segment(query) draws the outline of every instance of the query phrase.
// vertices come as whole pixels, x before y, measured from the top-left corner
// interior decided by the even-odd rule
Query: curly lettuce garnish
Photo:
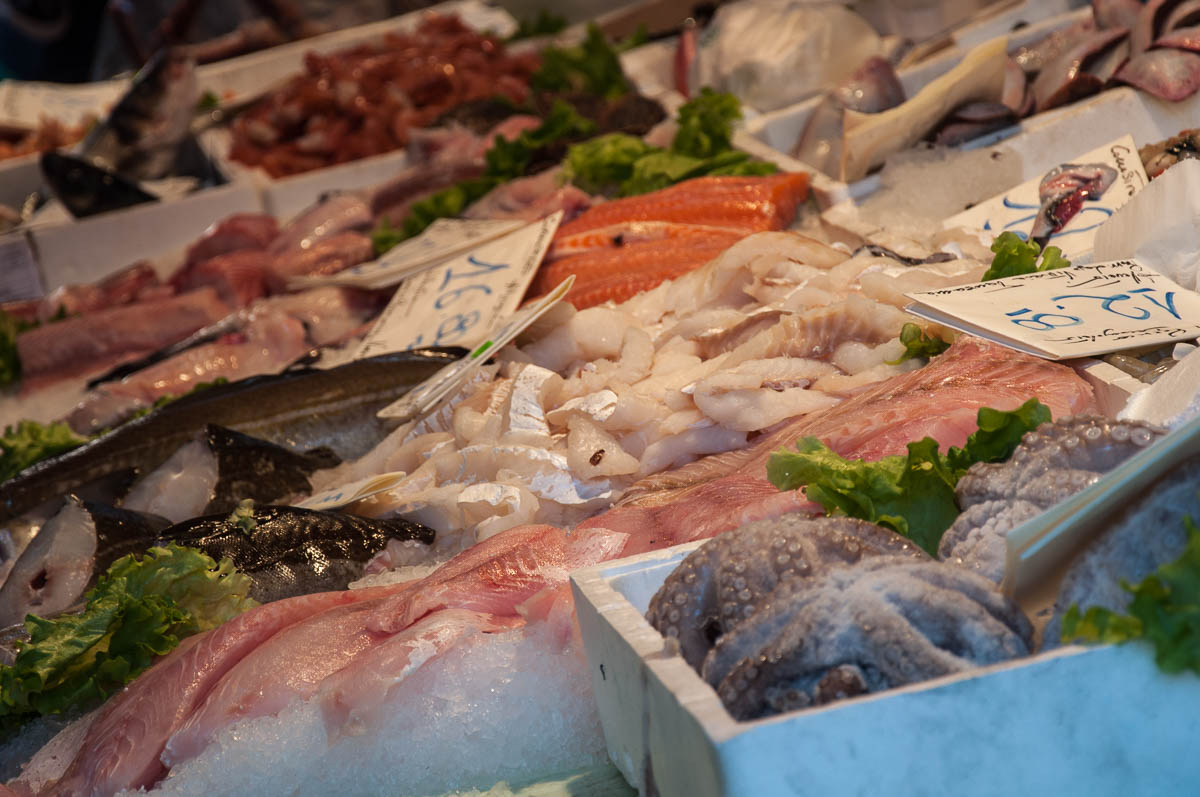
[[[897,365],[914,358],[929,358],[939,355],[949,348],[949,343],[935,336],[927,335],[916,323],[905,323],[899,336],[900,343],[906,348],[899,358],[885,362],[890,365]]]
[[[1176,673],[1189,669],[1200,675],[1200,531],[1190,516],[1184,518],[1188,541],[1180,557],[1160,567],[1135,586],[1122,581],[1122,588],[1133,595],[1126,615],[1093,605],[1082,613],[1077,605],[1071,605],[1063,619],[1062,642],[1080,641],[1093,644],[1121,643],[1142,639],[1154,646],[1156,663],[1163,672]]]
[[[992,264],[983,276],[981,281],[985,281],[1067,267],[1071,265],[1070,261],[1063,257],[1061,249],[1055,246],[1049,246],[1043,251],[1037,243],[1031,240],[1027,241],[1011,231],[1006,231],[997,236],[990,248],[995,255]]]
[[[15,428],[7,425],[0,441],[0,482],[6,481],[37,462],[75,448],[87,442],[86,438],[76,435],[65,422],[54,422],[45,425],[32,421],[20,421]]]
[[[31,639],[21,644],[13,665],[0,667],[0,724],[10,730],[36,715],[60,713],[94,704],[126,684],[151,665],[155,659],[173,650],[184,637],[213,628],[258,604],[247,595],[253,583],[247,575],[238,573],[228,558],[218,563],[196,549],[172,545],[152,548],[144,557],[126,556],[114,563],[87,595],[83,612],[46,619],[28,615],[25,625]]]
[[[1032,398],[1016,410],[1008,412],[981,407],[977,416],[978,427],[962,448],[952,447],[944,454],[940,454],[937,441],[930,437],[908,444],[908,454],[887,457],[871,462],[845,459],[813,436],[799,440],[794,451],[781,450],[771,455],[767,467],[770,483],[782,490],[805,488],[807,498],[821,505],[827,513],[859,518],[893,529],[935,556],[942,535],[960,513],[953,491],[956,483],[973,463],[1006,461],[1025,433],[1051,420],[1049,408]]]

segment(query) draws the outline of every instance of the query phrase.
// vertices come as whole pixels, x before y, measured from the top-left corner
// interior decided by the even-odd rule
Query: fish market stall
[[[1200,572],[1200,399],[1197,159],[1190,35],[1200,18],[1190,3],[998,4],[930,31],[874,5],[728,2],[709,15],[663,2],[640,4],[576,25],[463,0],[189,69],[166,48],[117,105],[146,112],[136,151],[112,144],[129,115],[109,112],[82,149],[107,176],[91,215],[68,224],[23,224],[0,240],[6,272],[0,338],[0,795],[290,795],[927,793],[986,794],[1053,785],[1067,791],[1183,793],[1200,772],[1188,752],[1200,684],[1195,595]],[[177,159],[196,128],[191,97],[183,138],[156,139],[164,92],[196,83],[218,95],[201,116],[197,153],[230,179],[164,202],[125,200],[151,191],[148,163]],[[771,37],[750,54],[735,32]],[[64,209],[86,201],[56,184]]]

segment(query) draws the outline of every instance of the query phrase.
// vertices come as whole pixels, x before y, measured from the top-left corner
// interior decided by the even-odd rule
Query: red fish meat
[[[705,264],[746,236],[742,231],[702,229],[691,234],[660,240],[654,240],[562,258],[542,267],[531,286],[530,292],[535,295],[547,293],[569,275],[575,275],[576,281],[567,299],[579,309],[613,298],[631,295],[629,278],[636,278],[639,289],[645,289],[688,272]]]
[[[57,322],[24,332],[17,337],[16,344],[24,376],[43,376],[56,372],[103,367],[115,357],[139,355],[160,349],[228,315],[230,309],[210,286],[196,291],[169,298],[123,306]]]
[[[669,474],[644,480],[628,492],[622,505],[581,523],[578,530],[602,528],[631,535],[623,556],[708,537],[753,520],[805,507],[800,491],[778,492],[766,479],[766,464],[770,454],[806,436],[816,436],[843,456],[873,460],[904,452],[908,443],[930,435],[943,447],[961,446],[976,427],[977,410],[986,406],[1010,411],[1034,396],[1049,406],[1055,418],[1085,412],[1092,407],[1092,389],[1068,367],[1019,353],[976,338],[964,337],[924,368],[891,378],[824,412],[816,413],[787,422],[746,450],[705,458]]]
[[[639,196],[605,202],[587,211],[574,221],[561,227],[556,238],[560,240],[585,231],[620,223],[636,221],[665,221],[738,228],[750,231],[779,230],[790,224],[799,205],[807,197],[808,175],[804,173],[784,173],[779,175],[755,177],[704,177],[688,180],[671,187]]]

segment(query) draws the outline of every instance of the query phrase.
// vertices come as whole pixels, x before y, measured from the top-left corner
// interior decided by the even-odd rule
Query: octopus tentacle
[[[851,567],[832,570],[823,579],[788,595],[787,624],[755,653],[740,658],[720,681],[716,691],[734,718],[745,719],[902,685],[1028,654],[1032,633],[1030,625],[1014,604],[994,590],[994,585],[974,573],[932,562],[922,562],[900,557],[876,557]],[[728,646],[751,629],[745,625],[717,645]]]
[[[801,514],[793,514],[756,522],[718,536],[691,554],[667,579],[651,601],[646,619],[661,633],[679,640],[681,656],[694,667],[699,668],[714,641],[754,615],[781,581],[794,578],[805,579],[818,576],[835,564],[850,564],[870,555],[889,554],[921,555],[919,550],[910,542],[891,531],[860,520],[848,518],[816,518]]]

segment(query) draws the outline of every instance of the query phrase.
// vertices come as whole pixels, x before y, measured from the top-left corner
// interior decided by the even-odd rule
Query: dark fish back
[[[217,458],[219,476],[214,489],[214,497],[205,508],[206,514],[227,513],[236,508],[240,501],[247,499],[264,503],[311,491],[310,477],[315,470],[337,466],[342,460],[326,446],[299,452],[209,423],[205,433],[208,446]]]
[[[171,521],[158,515],[122,509],[99,503],[85,501],[83,505],[95,522],[97,541],[94,574],[104,573],[118,559],[129,554],[142,555],[155,544],[159,534],[171,526]]]
[[[131,469],[142,475],[149,472],[212,423],[281,445],[301,449],[327,444],[342,459],[353,459],[365,453],[389,431],[387,423],[375,417],[376,412],[463,354],[463,350],[450,348],[400,352],[357,361],[332,369],[305,368],[274,375],[254,377],[193,393],[121,426],[75,449],[33,465],[0,486],[0,522],[16,517],[48,500],[65,495],[110,474]]]
[[[387,545],[389,539],[413,540],[428,544],[433,543],[435,531],[419,524],[401,520],[372,520],[350,515],[280,506],[255,507],[252,514],[253,527],[248,530],[225,514],[205,516],[178,524],[161,532],[160,545],[169,541],[199,549],[215,559],[229,557],[239,570],[250,575],[257,583],[250,595],[261,602],[316,591],[342,589],[361,573],[362,563]]]

